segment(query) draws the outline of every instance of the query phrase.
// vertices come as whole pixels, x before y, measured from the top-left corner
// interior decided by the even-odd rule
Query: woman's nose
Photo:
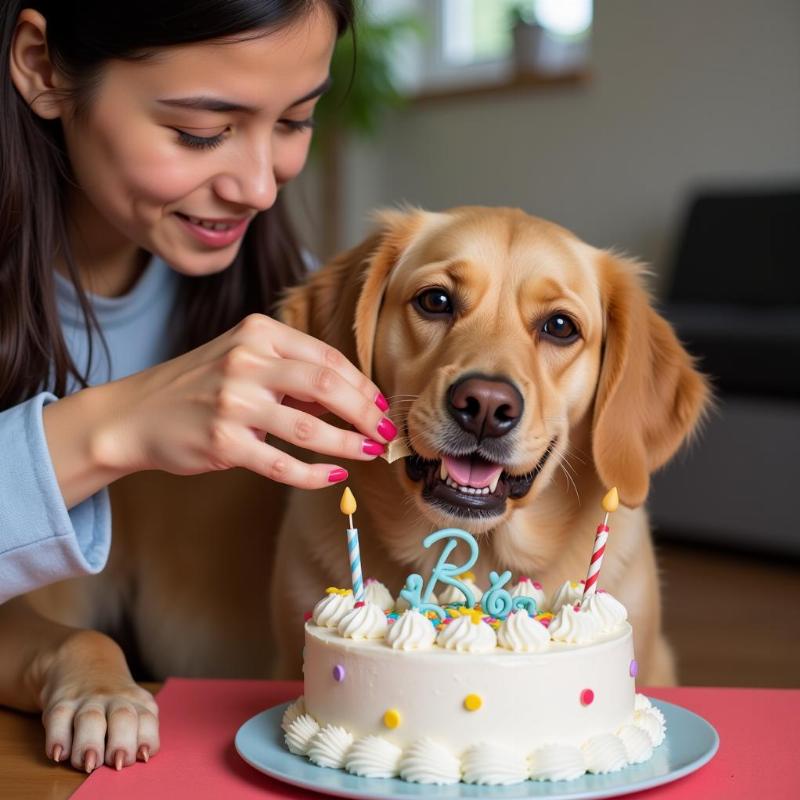
[[[275,202],[278,190],[272,154],[269,147],[262,146],[258,148],[253,148],[248,154],[238,153],[226,169],[217,176],[214,182],[214,190],[220,198],[228,202],[261,211],[270,208]]]

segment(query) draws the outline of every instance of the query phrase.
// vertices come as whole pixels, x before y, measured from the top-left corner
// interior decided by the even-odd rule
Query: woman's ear
[[[654,311],[640,278],[640,268],[634,263],[603,252],[600,264],[600,280],[606,327],[601,366],[594,407],[592,447],[596,468],[605,487],[617,486],[623,503],[634,508],[646,500],[651,473],[667,462],[684,440],[691,434],[710,402],[710,391],[707,379],[695,369],[693,360],[679,342],[670,324]]]
[[[336,257],[300,285],[289,290],[279,308],[279,318],[293,327],[306,332],[338,349],[357,365],[366,376],[371,377],[374,336],[383,296],[391,272],[422,223],[425,214],[420,211],[400,211],[388,210],[377,214],[378,228],[360,244]]]
[[[59,75],[50,58],[46,36],[46,20],[40,13],[32,9],[26,8],[19,13],[11,48],[9,66],[12,80],[18,92],[36,115],[44,119],[55,119],[61,117],[63,112],[61,96],[57,93],[60,87]]]

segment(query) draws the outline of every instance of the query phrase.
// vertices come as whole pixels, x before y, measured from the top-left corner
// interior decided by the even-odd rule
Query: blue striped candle
[[[358,534],[358,530],[354,528],[352,516],[357,507],[356,501],[350,489],[346,486],[340,502],[340,509],[342,513],[348,516],[350,526],[347,530],[348,546],[348,552],[351,574],[353,594],[356,601],[360,601],[364,595]]]

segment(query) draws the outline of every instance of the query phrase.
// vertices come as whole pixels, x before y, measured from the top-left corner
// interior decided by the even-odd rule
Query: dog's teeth
[[[493,494],[496,490],[500,477],[500,473],[498,473],[492,480],[488,488],[489,492]]]
[[[448,478],[448,472],[444,460],[442,460],[440,468],[440,479],[446,482]]]

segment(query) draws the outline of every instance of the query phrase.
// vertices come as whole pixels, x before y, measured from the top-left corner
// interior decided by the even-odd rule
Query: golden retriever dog
[[[390,465],[381,462],[352,464],[349,481],[359,502],[357,514],[363,572],[383,582],[396,595],[410,572],[427,572],[439,554],[422,549],[422,538],[439,527],[461,527],[478,536],[481,556],[473,570],[484,588],[491,570],[534,576],[550,596],[564,581],[585,578],[605,492],[616,485],[622,505],[614,515],[599,582],[629,609],[643,684],[667,684],[675,681],[674,661],[662,634],[658,573],[644,504],[652,471],[663,465],[693,430],[709,399],[708,387],[670,327],[651,307],[638,264],[589,246],[563,228],[513,209],[465,207],[438,214],[413,210],[381,213],[377,231],[361,245],[342,255],[289,294],[281,310],[286,322],[336,346],[378,384],[390,400],[392,417],[412,454]],[[329,494],[292,493],[278,542],[271,606],[281,677],[300,677],[304,614],[330,585],[350,586],[343,519]]]
[[[490,569],[534,576],[551,595],[564,581],[585,577],[605,491],[616,485],[623,505],[614,514],[599,583],[628,607],[643,684],[673,683],[674,665],[661,629],[658,574],[644,504],[652,471],[664,464],[695,427],[710,397],[707,385],[667,324],[650,306],[638,264],[589,246],[562,228],[513,209],[464,207],[439,214],[413,210],[382,212],[375,232],[364,243],[332,261],[287,295],[281,311],[285,321],[335,346],[372,377],[391,401],[391,415],[412,454],[389,465],[381,460],[350,464],[364,571],[397,593],[410,572],[427,572],[438,554],[422,549],[423,536],[440,527],[461,527],[478,536],[482,554],[473,571],[485,587]],[[132,680],[171,676],[300,677],[304,615],[331,585],[349,586],[350,577],[338,490],[314,493],[290,490],[241,469],[188,478],[156,473],[136,474],[111,486],[114,533],[109,565],[100,575],[63,582],[0,605],[0,703],[43,711],[48,757],[69,756],[73,766],[90,770],[96,763],[129,764],[137,757],[137,731],[152,755],[158,750],[157,710],[151,696]]]

